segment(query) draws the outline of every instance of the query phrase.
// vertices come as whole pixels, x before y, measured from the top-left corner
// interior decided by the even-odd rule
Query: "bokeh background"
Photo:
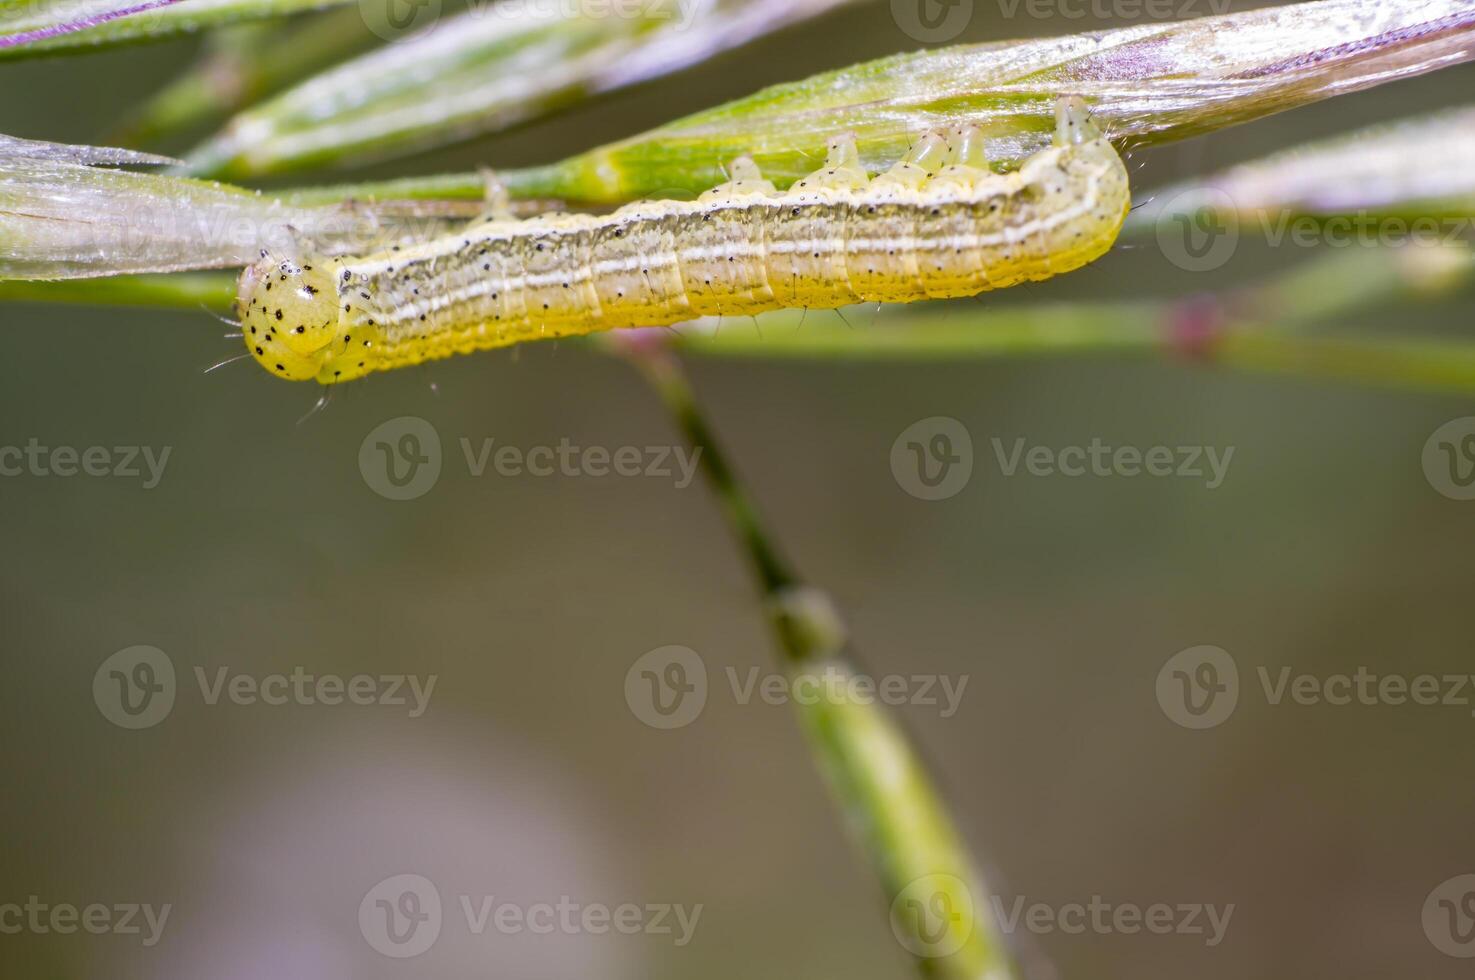
[[[677,437],[653,395],[626,363],[571,342],[457,359],[356,383],[300,425],[317,392],[271,379],[249,362],[201,373],[239,348],[206,312],[159,312],[0,305],[0,445],[172,447],[164,479],[0,478],[0,902],[172,904],[161,943],[122,936],[0,935],[0,975],[25,980],[303,980],[498,977],[900,977],[913,969],[887,927],[885,900],[846,839],[787,707],[734,702],[723,672],[778,666],[745,569],[707,488],[654,478],[470,476],[457,440],[514,445],[659,446]],[[871,672],[969,676],[957,715],[915,704],[901,709],[1004,901],[1234,904],[1223,943],[1192,935],[1017,934],[1036,978],[1465,977],[1471,967],[1433,947],[1420,920],[1426,895],[1447,878],[1475,871],[1475,718],[1466,706],[1271,706],[1253,672],[1469,673],[1473,503],[1445,499],[1426,482],[1420,453],[1436,426],[1475,412],[1469,397],[1225,371],[1174,359],[1049,358],[944,364],[693,360],[695,388],[789,556],[839,602]],[[762,41],[681,76],[381,173],[544,162],[782,80],[915,46],[884,3],[862,5]],[[5,67],[0,133],[67,142],[99,142],[121,113],[189,61],[195,41]],[[1468,65],[1133,156],[1140,190],[1362,124],[1466,99],[1475,70]],[[1002,477],[988,440],[1236,447],[1227,480],[1211,492],[1195,479]],[[1188,294],[1315,259],[1314,250],[1246,241],[1212,276],[1183,273],[1152,246],[1117,251],[1089,270],[986,302]],[[460,895],[514,902],[702,904],[694,937],[469,934]],[[437,674],[425,714],[384,706],[206,704],[194,676],[224,667],[232,674]],[[375,882],[405,872],[434,880],[447,907],[441,939],[418,959],[383,958],[359,934],[358,903]],[[625,672],[646,651],[674,643],[699,651],[714,687],[698,720],[672,732],[645,726],[624,699]],[[961,494],[931,503],[903,493],[888,465],[893,438],[916,420],[955,417],[973,434],[976,471]],[[166,651],[181,680],[173,713],[145,731],[119,729],[93,703],[93,674],[108,655],[139,643]],[[1204,732],[1174,725],[1154,693],[1165,660],[1196,644],[1220,645],[1237,660],[1244,689],[1232,718]],[[386,501],[360,475],[359,444],[382,421],[410,414],[434,425],[446,450],[440,481],[418,500]],[[1349,326],[1468,330],[1475,302],[1469,290],[1432,306],[1369,310]],[[1120,21],[1035,19],[980,0],[964,40],[1064,33]]]

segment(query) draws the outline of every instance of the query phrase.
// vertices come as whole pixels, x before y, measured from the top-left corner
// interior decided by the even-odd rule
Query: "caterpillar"
[[[703,316],[966,296],[1075,270],[1109,250],[1131,205],[1127,173],[1121,158],[1094,124],[1079,97],[1058,100],[1052,144],[1006,175],[990,173],[977,127],[925,134],[892,168],[873,178],[862,168],[854,137],[832,139],[824,166],[780,194],[746,156],[732,163],[728,181],[690,201],[644,201],[604,215],[552,214],[518,221],[502,211],[452,234],[359,257],[281,260],[265,252],[240,277],[236,309],[249,353],[281,378],[333,384],[458,353],[623,327],[661,326]]]

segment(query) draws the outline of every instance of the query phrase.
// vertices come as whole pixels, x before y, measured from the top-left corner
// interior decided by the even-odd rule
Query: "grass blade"
[[[130,145],[144,145],[208,122],[212,122],[283,89],[313,71],[369,48],[380,39],[369,29],[357,5],[334,9],[285,25],[269,21],[251,22],[218,30],[207,36],[207,49],[191,68],[130,113],[128,121],[118,130],[115,140]]]
[[[796,21],[811,17],[854,0],[703,0],[690,10],[672,0],[661,0],[634,10],[592,14],[570,9],[521,5],[506,13],[496,4],[479,4],[420,33],[339,66],[235,117],[222,131],[187,156],[190,173],[239,179],[322,165],[342,164],[400,155],[503,128],[548,113],[568,103],[667,74]]]
[[[103,25],[122,18],[137,17],[148,11],[154,10],[179,2],[179,0],[112,0],[91,11],[81,12],[58,4],[32,3],[22,4],[8,15],[0,14],[0,50],[34,44]]]
[[[0,279],[57,279],[240,266],[254,260],[263,247],[333,253],[442,232],[449,217],[463,219],[478,210],[476,205],[405,206],[331,205],[308,207],[223,184],[109,168],[102,163],[155,164],[169,160],[131,151],[60,145],[0,137]]]
[[[1161,222],[1217,219],[1226,225],[1262,225],[1269,232],[1284,220],[1305,217],[1383,224],[1390,235],[1417,223],[1466,222],[1475,214],[1475,107],[1464,107],[1359,130],[1331,139],[1287,150],[1203,179],[1162,189],[1129,216],[1125,233],[1152,233]]]
[[[70,54],[116,44],[156,40],[248,20],[276,17],[343,4],[349,0],[106,0],[84,17],[76,17],[76,4],[48,0],[28,0],[17,5],[9,15],[0,15],[0,60],[48,54]]]
[[[950,47],[891,57],[777,86],[551,165],[499,172],[513,195],[609,206],[660,193],[698,193],[723,180],[723,167],[737,156],[749,153],[780,187],[815,168],[831,135],[854,132],[867,165],[877,170],[893,161],[921,131],[969,121],[985,130],[990,156],[999,164],[1013,164],[1048,143],[1054,100],[1063,93],[1084,95],[1120,145],[1138,146],[1162,143],[1233,125],[1282,110],[1457,64],[1475,58],[1475,0],[1426,0],[1393,4],[1377,0],[1315,0],[1303,3],[1163,25],[1156,24],[1054,38]],[[320,189],[320,197],[395,195],[473,196],[481,185],[473,173]]]

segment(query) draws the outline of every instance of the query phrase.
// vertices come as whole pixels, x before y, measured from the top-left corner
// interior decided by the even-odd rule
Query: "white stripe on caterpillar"
[[[780,194],[746,157],[733,163],[731,180],[693,200],[640,202],[603,216],[553,214],[522,221],[497,219],[473,224],[456,234],[361,257],[285,261],[266,255],[241,276],[237,306],[247,348],[278,377],[332,384],[427,360],[541,338],[583,334],[614,328],[664,325],[704,315],[751,314],[788,307],[832,308],[859,302],[900,302],[963,296],[1072,271],[1109,250],[1131,205],[1127,174],[1119,155],[1090,121],[1083,102],[1073,97],[1059,100],[1054,145],[1029,158],[1017,172],[990,174],[977,128],[924,136],[893,168],[872,180],[860,166],[853,138],[833,141],[825,166]]]

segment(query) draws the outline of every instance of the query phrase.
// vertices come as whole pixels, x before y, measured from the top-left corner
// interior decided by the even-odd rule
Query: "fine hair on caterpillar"
[[[1096,127],[1079,97],[1058,100],[1053,143],[1007,174],[990,173],[979,129],[963,127],[922,136],[894,166],[874,178],[862,168],[853,137],[832,139],[824,166],[780,193],[745,156],[729,164],[730,180],[690,201],[646,200],[604,215],[552,214],[516,221],[499,201],[491,217],[447,235],[358,257],[263,257],[241,274],[236,305],[247,350],[277,377],[331,384],[459,353],[624,327],[662,326],[702,316],[746,315],[784,308],[835,308],[860,302],[902,302],[965,296],[1073,271],[1109,250],[1131,205],[1127,173],[1121,157]]]

